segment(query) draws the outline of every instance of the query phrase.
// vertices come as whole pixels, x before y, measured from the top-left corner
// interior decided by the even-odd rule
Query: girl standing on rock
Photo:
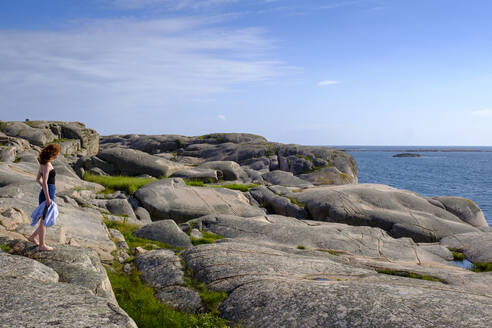
[[[40,192],[38,201],[40,205],[44,201],[46,201],[46,205],[38,227],[28,239],[30,241],[39,246],[39,250],[51,251],[53,248],[45,244],[46,229],[44,222],[45,215],[55,196],[55,179],[56,173],[51,162],[56,159],[60,151],[60,146],[57,144],[49,144],[42,149],[38,159],[40,166],[36,179],[37,182],[41,185],[42,189]],[[36,236],[39,236],[39,243],[36,239]]]

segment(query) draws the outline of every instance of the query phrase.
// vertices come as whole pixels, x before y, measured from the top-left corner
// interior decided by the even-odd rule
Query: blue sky
[[[0,120],[34,119],[80,121],[104,135],[123,133],[199,135],[212,132],[246,132],[260,134],[273,141],[317,145],[492,145],[492,19],[492,2],[488,0],[460,1],[452,0],[176,0],[17,0],[0,2]]]

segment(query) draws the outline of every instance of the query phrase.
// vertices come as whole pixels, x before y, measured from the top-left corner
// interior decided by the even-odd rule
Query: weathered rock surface
[[[422,283],[417,286],[400,283],[352,281],[321,281],[317,282],[288,280],[263,280],[243,285],[234,290],[227,300],[222,303],[219,309],[223,317],[234,322],[239,322],[246,327],[466,327],[484,327],[488,325],[492,316],[490,310],[492,303],[489,297],[459,293],[438,288],[434,289]]]
[[[7,254],[7,253],[0,252],[0,276],[4,279],[11,278],[34,279],[46,282],[58,282],[59,278],[58,274],[51,268],[41,263],[31,259],[20,256]]]
[[[263,186],[259,186],[250,190],[251,194],[257,202],[267,209],[268,209],[273,213],[286,216],[295,217],[301,219],[306,219],[308,216],[308,214],[304,207],[293,203],[291,199],[279,195],[270,190],[270,189]]]
[[[220,316],[246,327],[287,327],[292,325],[302,327],[377,327],[391,326],[402,327],[459,327],[466,326],[479,327],[492,318],[490,292],[483,289],[492,282],[492,274],[475,274],[459,268],[431,261],[419,264],[413,264],[402,257],[398,260],[355,256],[341,253],[337,256],[322,252],[283,247],[278,243],[260,243],[261,237],[252,242],[252,236],[245,239],[226,239],[219,243],[194,247],[183,252],[183,257],[197,278],[207,283],[210,288],[230,292],[229,297],[219,306]],[[391,269],[395,272],[415,272],[439,277],[448,283],[426,281],[377,273],[376,269]],[[472,308],[477,308],[480,316],[471,315]],[[460,315],[460,323],[455,321],[456,312]],[[410,315],[407,306],[412,308]],[[395,253],[394,258],[400,257]]]
[[[475,227],[489,227],[484,215],[481,209],[472,201],[464,198],[456,197],[446,197],[443,196],[439,197],[434,197],[430,198],[433,203],[439,206],[439,202],[443,207],[445,209],[459,218],[463,221]],[[434,203],[438,201],[438,204]]]
[[[441,240],[441,245],[448,248],[452,248],[462,250],[468,260],[473,263],[480,262],[492,262],[492,232],[474,232],[468,233],[454,235],[446,237]]]
[[[297,187],[304,188],[308,187],[312,187],[313,185],[307,181],[294,176],[292,173],[279,170],[276,170],[263,174],[262,177],[264,180],[269,182],[272,184],[277,185]]]
[[[145,224],[152,223],[151,217],[149,213],[145,208],[141,207],[137,207],[134,212],[137,217],[141,222]]]
[[[265,212],[260,209],[250,205],[249,201],[241,192],[222,188],[213,188],[193,187],[183,186],[182,181],[178,182],[174,179],[166,179],[150,183],[139,189],[135,194],[136,197],[149,212],[153,220],[171,219],[180,222],[206,215],[216,213],[237,215],[246,217],[260,215]]]
[[[236,238],[252,240],[256,242],[272,243],[294,247],[301,246],[315,250],[337,252],[349,255],[361,256],[388,261],[403,261],[417,264],[433,262],[438,263],[443,263],[442,259],[418,246],[409,238],[403,238],[395,239],[391,237],[384,231],[378,228],[359,226],[351,226],[343,224],[329,223],[295,219],[278,215],[267,215],[245,219],[228,215],[210,215],[198,219],[201,223],[203,228],[228,238]]]
[[[178,170],[171,175],[172,178],[180,178],[187,179],[195,181],[213,182],[217,182],[219,180],[218,171],[212,169],[204,168],[188,168],[186,169]]]
[[[76,164],[86,169],[97,167],[111,175],[124,175],[135,176],[143,174],[147,174],[151,176],[159,178],[163,176],[168,176],[178,169],[182,168],[182,165],[176,163],[165,159],[161,157],[154,156],[138,150],[119,148],[111,148],[99,152],[95,158],[90,158]]]
[[[243,170],[239,164],[233,161],[211,161],[200,165],[198,168],[201,168],[217,170],[221,172],[221,175],[224,180],[248,180],[248,174]]]
[[[367,184],[347,185],[311,188],[291,195],[298,201],[304,204],[312,219],[316,220],[345,223],[355,225],[377,226],[387,231],[394,237],[410,237],[419,242],[431,242],[438,241],[444,237],[458,233],[475,232],[479,230],[466,222],[472,221],[468,216],[460,217],[442,207],[435,205],[436,201],[429,201],[413,192],[393,188],[385,185]],[[476,212],[482,212],[477,206]]]
[[[176,247],[182,247],[184,248],[192,246],[189,236],[180,229],[176,223],[172,220],[162,220],[160,221],[154,222],[144,226],[133,232],[133,235],[137,237],[163,242]]]
[[[20,279],[6,278],[0,280],[0,289],[3,293],[0,297],[0,327],[27,327],[46,328],[56,326],[79,328],[93,327],[136,328],[134,321],[119,307],[105,298],[95,296],[86,288],[71,284],[40,281],[33,279]]]
[[[162,288],[171,286],[184,284],[184,277],[183,268],[179,258],[172,252],[174,251],[163,249],[149,251],[138,255],[135,260],[135,265],[138,270],[142,272],[141,279],[150,286],[157,288]]]
[[[96,295],[107,298],[113,302],[116,302],[114,294],[112,290],[110,282],[96,252],[91,249],[66,245],[57,245],[52,252],[40,251],[34,244],[26,242],[12,243],[12,253],[31,258],[42,263],[56,271],[58,273],[60,281],[85,287]]]

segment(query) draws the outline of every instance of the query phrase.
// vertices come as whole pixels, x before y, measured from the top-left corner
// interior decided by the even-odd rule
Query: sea
[[[489,226],[492,226],[492,147],[413,146],[330,146],[344,150],[353,156],[358,165],[358,171],[359,183],[374,183],[383,184],[402,189],[414,191],[424,196],[457,196],[466,198],[475,202],[483,211]],[[420,157],[392,157],[400,153],[409,153],[422,155]]]

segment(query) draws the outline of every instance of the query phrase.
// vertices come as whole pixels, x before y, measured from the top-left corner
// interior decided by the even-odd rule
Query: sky
[[[0,0],[0,121],[47,120],[80,121],[102,134],[178,134],[192,136],[215,132],[243,132],[261,135],[272,141],[312,145],[419,145],[492,146],[492,1],[487,0],[115,0]]]

